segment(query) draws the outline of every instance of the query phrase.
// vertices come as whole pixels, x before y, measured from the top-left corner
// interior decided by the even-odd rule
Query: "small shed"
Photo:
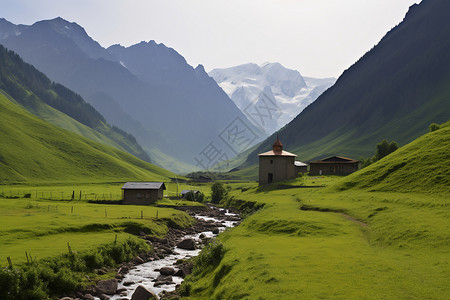
[[[146,205],[156,202],[159,199],[163,199],[163,192],[166,188],[164,182],[126,182],[122,188],[123,194],[123,204]]]
[[[199,190],[182,190],[181,193],[181,197],[184,198],[185,198],[185,197],[189,192],[193,192],[194,194],[194,196],[198,196],[199,194]]]
[[[307,164],[300,161],[295,161],[294,163],[296,168],[296,172],[297,174],[302,173],[304,174],[307,173]]]
[[[324,159],[310,162],[310,166],[309,175],[345,175],[350,174],[358,170],[359,161],[354,159],[338,156],[335,156]]]

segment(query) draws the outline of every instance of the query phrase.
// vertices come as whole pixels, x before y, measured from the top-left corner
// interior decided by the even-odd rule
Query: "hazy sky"
[[[155,40],[175,49],[193,66],[203,64],[208,71],[214,68],[222,68],[250,62],[260,64],[264,62],[280,62],[286,67],[299,70],[302,75],[317,77],[337,77],[380,40],[384,34],[402,20],[410,5],[421,0],[221,0],[58,0],[0,0],[0,16],[16,24],[31,24],[39,20],[54,18],[58,16],[82,26],[92,38],[105,47],[115,44],[127,46],[143,41]]]

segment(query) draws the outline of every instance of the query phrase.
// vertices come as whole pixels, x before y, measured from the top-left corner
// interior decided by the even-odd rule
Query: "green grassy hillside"
[[[131,155],[111,147],[93,141],[50,124],[36,117],[0,93],[0,155],[0,180],[1,184],[24,182],[94,182],[109,181],[154,180],[162,181],[174,178],[175,174],[141,160]]]
[[[65,114],[41,101],[37,100],[31,105],[25,107],[29,112],[50,123],[59,127],[73,132],[97,142],[114,147],[125,152],[133,153],[133,150],[127,147],[127,143],[126,138],[122,136],[106,124],[97,127],[97,131],[91,128],[70,117]],[[5,97],[12,99],[5,91],[0,90],[0,93],[3,93]],[[113,138],[108,137],[113,135]]]
[[[35,115],[53,124],[89,138],[101,143],[112,146],[136,156],[137,157],[150,162],[150,158],[136,141],[134,137],[118,128],[109,125],[101,114],[85,101],[78,95],[60,84],[54,83],[42,73],[37,70],[31,65],[26,63],[15,53],[6,49],[0,45],[0,88],[13,98],[30,112]]]
[[[442,125],[440,129],[429,133],[415,140],[377,162],[357,172],[346,177],[340,182],[334,187],[343,190],[351,188],[363,188],[372,191],[423,192],[448,192],[450,185],[450,121]]]

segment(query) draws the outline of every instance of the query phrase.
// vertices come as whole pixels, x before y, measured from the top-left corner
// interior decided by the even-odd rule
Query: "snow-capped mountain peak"
[[[289,122],[303,110],[307,106],[315,100],[318,96],[335,82],[336,78],[321,79],[303,78],[299,71],[286,68],[279,63],[274,63],[266,62],[259,66],[253,63],[244,64],[229,68],[212,70],[209,74],[230,97],[254,124],[269,134],[273,133]]]

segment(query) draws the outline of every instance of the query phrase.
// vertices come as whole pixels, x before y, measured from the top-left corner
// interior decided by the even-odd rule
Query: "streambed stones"
[[[165,276],[174,275],[175,273],[175,269],[171,267],[164,267],[159,270],[159,271],[161,275],[167,275]]]
[[[194,250],[196,249],[196,245],[194,239],[190,238],[191,239],[185,239],[180,242],[176,244],[179,248],[187,250]]]
[[[158,299],[156,295],[144,287],[140,285],[141,286],[138,286],[132,296],[131,300],[149,300]]]
[[[111,279],[109,280],[102,280],[98,282],[96,287],[96,291],[98,295],[103,294],[110,295],[114,295],[116,292],[118,288],[118,281],[115,279]]]

